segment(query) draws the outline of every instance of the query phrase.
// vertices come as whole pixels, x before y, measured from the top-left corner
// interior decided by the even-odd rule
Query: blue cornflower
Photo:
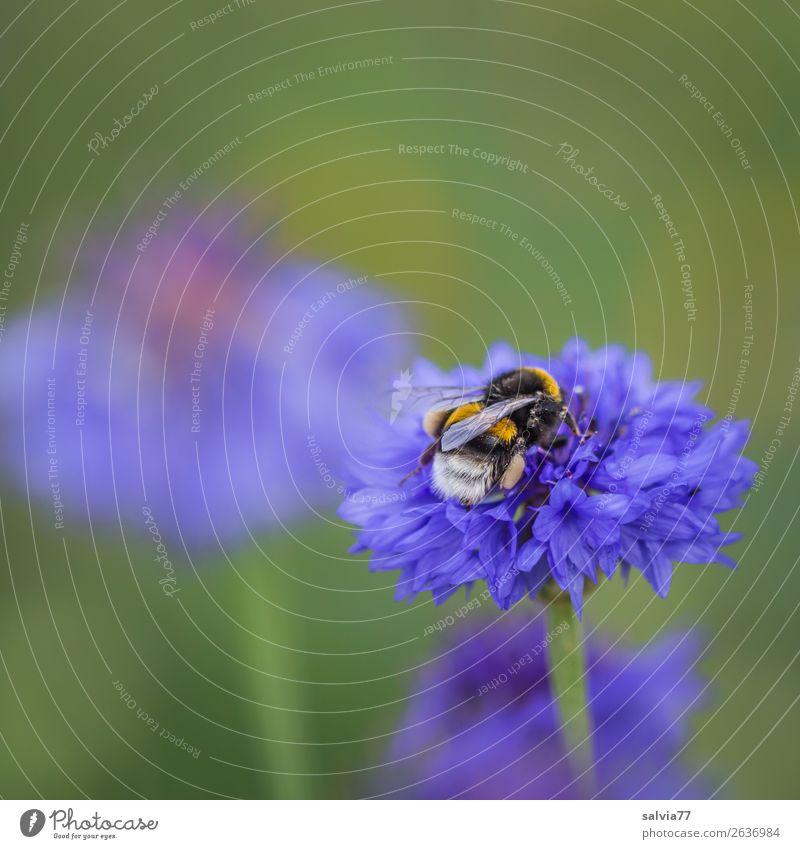
[[[524,622],[507,619],[491,623],[472,624],[444,640],[437,658],[428,662],[414,684],[414,691],[385,757],[387,765],[381,769],[380,787],[382,795],[404,798],[515,798],[520,799],[579,798],[587,794],[607,799],[633,799],[698,798],[705,793],[679,759],[689,731],[691,713],[702,704],[703,681],[695,670],[699,653],[698,641],[686,635],[665,637],[640,651],[606,644],[593,639],[587,640],[587,689],[592,731],[593,773],[591,790],[571,766],[549,677],[546,630],[541,616]]]
[[[756,464],[740,455],[748,436],[748,424],[727,419],[712,424],[713,412],[695,400],[700,384],[653,380],[649,357],[613,345],[592,351],[583,340],[573,340],[550,362],[517,353],[503,343],[492,347],[482,368],[461,367],[447,374],[424,360],[412,369],[415,386],[484,386],[495,376],[525,366],[544,369],[554,377],[582,433],[591,428],[593,435],[581,440],[564,425],[554,446],[547,451],[537,446],[526,454],[524,473],[516,486],[502,494],[494,491],[472,507],[438,497],[432,485],[430,464],[404,480],[432,441],[423,428],[424,410],[408,405],[375,443],[370,463],[355,470],[361,485],[340,507],[340,516],[360,527],[355,551],[372,550],[371,570],[398,570],[397,599],[408,599],[428,590],[439,603],[462,587],[484,580],[500,608],[554,587],[567,592],[580,616],[585,587],[620,570],[626,580],[631,567],[638,569],[661,597],[668,594],[674,562],[735,564],[722,550],[740,537],[722,531],[715,514],[737,507],[753,476]]]
[[[6,369],[2,389],[4,469],[36,498],[53,505],[56,491],[62,512],[53,516],[57,527],[87,513],[93,521],[117,522],[119,517],[142,529],[147,508],[161,531],[178,534],[188,546],[231,541],[337,501],[347,490],[346,480],[337,471],[337,462],[373,437],[370,404],[389,378],[390,364],[403,356],[402,311],[365,277],[290,256],[285,259],[275,245],[250,234],[240,219],[213,213],[198,217],[175,206],[157,227],[133,220],[113,244],[96,242],[81,255],[66,293],[37,304],[30,314],[17,314],[5,329]]]

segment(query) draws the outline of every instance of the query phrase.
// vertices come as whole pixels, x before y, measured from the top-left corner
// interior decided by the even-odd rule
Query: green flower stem
[[[250,587],[238,585],[238,612],[241,623],[250,633],[244,633],[241,658],[247,666],[245,688],[251,701],[249,710],[253,732],[262,735],[265,741],[254,743],[261,759],[259,791],[262,798],[283,799],[307,798],[309,792],[303,774],[310,769],[306,761],[307,747],[302,744],[309,736],[300,696],[300,685],[294,681],[302,676],[296,655],[280,645],[296,646],[298,624],[287,613],[277,611],[266,600],[281,594],[281,588],[266,576],[263,564],[259,563],[258,568],[242,570]]]
[[[593,779],[593,757],[590,722],[587,704],[587,687],[583,652],[581,624],[570,603],[553,600],[547,606],[549,626],[549,662],[550,678],[560,714],[562,734],[567,747],[568,757],[576,778],[584,794],[592,795]]]

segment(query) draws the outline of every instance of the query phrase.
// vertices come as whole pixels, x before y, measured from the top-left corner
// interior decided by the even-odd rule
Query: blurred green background
[[[538,354],[556,350],[576,331],[595,345],[614,340],[649,352],[662,378],[702,378],[708,404],[754,422],[748,454],[759,463],[775,435],[798,360],[800,128],[800,5],[796,2],[493,2],[242,0],[211,25],[195,25],[222,2],[6,0],[0,27],[3,114],[0,229],[4,265],[21,222],[30,235],[8,296],[6,321],[62,290],[82,231],[118,225],[130,211],[148,222],[173,188],[216,150],[237,136],[242,142],[204,174],[186,194],[197,207],[234,197],[267,225],[281,217],[275,239],[321,261],[338,256],[410,304],[419,350],[444,365],[482,359],[485,341],[504,338]],[[333,515],[229,553],[230,561],[185,565],[180,606],[165,598],[150,573],[150,542],[140,533],[105,528],[53,530],[50,517],[5,481],[1,493],[0,602],[0,794],[13,797],[362,796],[374,791],[374,773],[419,665],[436,653],[437,639],[422,632],[442,615],[427,599],[396,606],[390,576],[369,574],[363,559],[345,555],[353,535]],[[638,645],[671,628],[701,628],[709,646],[701,667],[714,683],[683,760],[726,797],[797,797],[800,765],[791,744],[798,722],[797,438],[800,410],[796,410],[759,490],[724,524],[745,534],[733,552],[740,568],[682,566],[665,602],[640,581],[610,583],[589,599],[588,623]],[[87,144],[156,84],[159,94],[100,156],[89,154]],[[145,712],[201,753],[196,757],[156,736],[119,697],[117,680]],[[689,291],[653,197],[659,194],[684,243],[692,283]],[[753,285],[752,362],[737,386],[747,285]],[[627,205],[620,209],[569,165],[564,145]],[[303,78],[316,68],[380,57],[381,64]],[[459,220],[454,209],[499,222],[495,229]],[[514,171],[481,158],[480,151],[520,162]],[[443,145],[425,156],[401,152],[412,145]],[[289,79],[290,84],[258,100],[256,93]],[[2,361],[16,355],[0,341]]]

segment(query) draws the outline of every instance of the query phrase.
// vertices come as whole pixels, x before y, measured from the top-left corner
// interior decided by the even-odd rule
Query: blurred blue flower
[[[439,656],[425,665],[380,770],[380,794],[405,798],[469,798],[566,799],[592,795],[607,799],[701,798],[705,791],[678,759],[689,733],[691,713],[702,704],[703,680],[694,670],[699,653],[697,641],[686,635],[665,638],[639,651],[587,640],[587,681],[594,767],[592,790],[573,773],[561,734],[558,709],[548,677],[547,642],[542,616],[524,622],[504,620],[467,627],[445,641]]]
[[[138,221],[128,223],[119,239],[90,248],[62,298],[51,299],[9,323],[5,336],[7,374],[2,385],[4,467],[32,496],[52,505],[57,528],[81,514],[99,522],[123,520],[143,529],[146,510],[161,531],[178,535],[188,548],[202,550],[216,538],[225,543],[340,500],[348,483],[336,470],[343,457],[354,456],[372,431],[372,408],[397,358],[405,356],[401,311],[369,278],[279,255],[277,247],[248,232],[239,218],[208,214],[198,218],[175,207],[157,227]]]
[[[354,470],[362,486],[346,498],[339,515],[360,528],[354,551],[372,550],[371,570],[400,570],[396,598],[408,599],[428,590],[439,603],[462,587],[484,580],[497,604],[505,609],[527,595],[534,597],[551,581],[568,593],[580,616],[586,582],[597,582],[599,573],[611,579],[619,566],[624,579],[635,566],[662,598],[668,594],[674,562],[735,564],[721,549],[739,538],[721,530],[715,514],[736,507],[751,483],[756,465],[740,454],[748,437],[748,424],[727,419],[712,425],[713,412],[693,399],[700,387],[695,383],[654,381],[649,358],[613,345],[593,351],[581,340],[573,340],[550,362],[517,353],[505,345],[494,345],[481,369],[464,366],[446,374],[424,360],[413,367],[413,385],[471,387],[487,384],[493,376],[524,366],[543,367],[556,378],[582,430],[594,419],[597,433],[582,444],[564,425],[562,447],[529,450],[521,482],[506,495],[490,495],[472,508],[440,499],[432,489],[430,465],[403,482],[431,441],[422,428],[423,411],[408,405],[375,441],[370,462]]]

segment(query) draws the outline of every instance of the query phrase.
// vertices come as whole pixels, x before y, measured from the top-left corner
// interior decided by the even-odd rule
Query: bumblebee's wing
[[[484,388],[476,388],[474,392],[466,395],[462,394],[458,396],[441,399],[432,405],[428,403],[422,422],[424,431],[433,439],[438,439],[442,434],[446,422],[454,410],[467,405],[483,405]]]
[[[453,424],[444,431],[441,440],[441,447],[443,451],[449,451],[460,447],[487,430],[499,421],[517,410],[532,403],[535,396],[520,396],[515,398],[501,401],[486,407],[474,415]]]
[[[423,407],[427,411],[432,411],[454,409],[463,404],[483,396],[486,392],[487,386],[464,387],[452,386],[427,386],[412,388],[406,399],[408,407]]]

